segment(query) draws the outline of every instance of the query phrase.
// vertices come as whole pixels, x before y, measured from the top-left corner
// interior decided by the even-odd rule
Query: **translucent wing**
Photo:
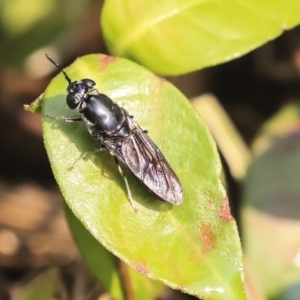
[[[117,143],[109,138],[106,139],[102,142],[118,160],[126,166],[140,182],[144,184],[148,189],[162,199],[173,204],[178,205],[183,202],[183,193],[181,185],[176,175],[159,149],[143,130],[135,123],[125,110],[124,110],[130,130],[129,136],[121,140]]]
[[[183,194],[181,185],[176,175],[166,160],[161,152],[148,135],[137,126],[132,132],[131,136],[121,145],[123,159],[126,165],[139,180],[151,190],[151,191],[162,199],[176,205],[182,204],[183,198]]]

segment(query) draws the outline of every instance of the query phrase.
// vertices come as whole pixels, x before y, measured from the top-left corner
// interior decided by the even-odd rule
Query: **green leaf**
[[[121,300],[126,299],[123,291],[121,279],[117,269],[118,265],[117,258],[109,252],[103,247],[97,241],[85,228],[81,222],[76,218],[70,209],[66,204],[65,206],[65,214],[71,231],[75,241],[87,265],[94,275],[103,286],[110,294],[115,300]]]
[[[152,300],[159,294],[164,286],[158,282],[150,279],[124,264],[120,263],[116,257],[108,251],[100,244],[74,215],[68,206],[65,204],[65,212],[72,234],[87,265],[94,275],[112,297],[114,300],[132,299],[128,297],[133,295],[133,299],[147,299]],[[122,277],[127,277],[122,284]],[[125,294],[129,294],[127,298]]]
[[[66,291],[63,285],[61,277],[57,268],[50,268],[31,281],[18,296],[14,297],[14,300],[30,300],[34,299],[45,300],[53,299],[59,295],[63,298],[66,294]]]
[[[96,153],[88,155],[74,164],[78,157],[88,149],[99,148],[99,143],[89,135],[84,123],[66,123],[61,120],[43,117],[43,125],[45,144],[55,177],[68,204],[75,215],[102,245],[121,259],[143,274],[159,280],[172,287],[205,299],[216,297],[220,299],[244,299],[241,251],[236,225],[229,211],[227,196],[221,181],[221,165],[215,144],[207,129],[186,98],[169,83],[128,60],[101,55],[90,55],[76,60],[66,71],[72,80],[87,78],[95,80],[100,91],[110,97],[129,112],[141,126],[149,131],[149,135],[165,155],[181,181],[184,192],[184,203],[176,207],[164,201],[159,200],[127,172],[129,182],[137,211],[129,204],[123,179],[118,171],[113,158],[109,153]],[[55,116],[72,116],[76,114],[68,109],[65,99],[67,83],[61,73],[48,86],[43,101],[43,112]],[[71,166],[75,167],[70,171]]]
[[[172,1],[168,0],[154,1],[119,0],[106,0],[102,14],[102,26],[107,46],[112,54],[129,58],[160,74],[175,75],[189,72],[237,58],[281,34],[285,30],[293,27],[300,23],[300,4],[298,0],[221,0],[186,0]]]
[[[3,66],[10,68],[16,67],[20,68],[26,59],[27,72],[31,72],[29,76],[33,73],[37,76],[46,75],[48,71],[43,72],[44,67],[37,62],[33,71],[29,66],[33,65],[32,58],[38,56],[37,51],[43,52],[44,47],[55,49],[58,51],[73,38],[65,32],[69,31],[68,27],[76,26],[84,17],[90,9],[90,1],[76,1],[76,4],[72,3],[71,5],[65,4],[60,1],[52,0],[44,0],[41,6],[39,0],[32,0],[29,2],[26,0],[0,1],[0,24],[1,36],[0,51],[2,59],[0,61],[1,70],[4,70]],[[57,35],[64,35],[62,43],[56,41]]]
[[[251,263],[253,275],[257,280],[259,286],[268,299],[290,300],[299,298],[300,256],[299,247],[300,219],[300,187],[299,183],[300,171],[299,167],[300,163],[300,133],[299,129],[300,115],[300,106],[298,101],[287,105],[282,109],[265,124],[259,136],[255,141],[254,148],[256,156],[249,168],[243,187],[243,229],[244,245],[247,261]]]

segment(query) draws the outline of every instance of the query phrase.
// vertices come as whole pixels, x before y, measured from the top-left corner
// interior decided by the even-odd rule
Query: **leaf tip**
[[[41,114],[42,112],[42,101],[44,97],[44,93],[42,93],[38,98],[28,105],[25,105],[23,106],[25,110],[33,113]]]

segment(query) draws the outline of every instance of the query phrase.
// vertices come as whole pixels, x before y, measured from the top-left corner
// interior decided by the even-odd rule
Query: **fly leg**
[[[72,171],[73,167],[74,168],[78,161],[79,161],[84,158],[87,154],[92,153],[96,153],[105,151],[106,149],[102,144],[101,147],[96,149],[88,149],[78,157],[74,163],[67,169],[70,171]]]
[[[128,195],[128,199],[129,199],[131,205],[136,212],[137,210],[134,205],[133,202],[134,202],[132,196],[128,181],[126,176],[122,169],[118,160],[114,155],[114,157],[115,161],[117,165],[119,173],[120,173],[124,180]]]
[[[101,152],[105,151],[106,149],[102,144],[101,147],[96,149],[89,149],[87,150],[79,156],[79,158],[68,168],[70,171],[74,168],[78,161],[79,161],[85,157],[86,155],[90,153]],[[65,122],[69,122],[69,123],[73,122],[82,121],[81,117],[72,117],[57,116],[53,116],[48,114],[44,114],[44,116],[55,119],[59,119],[64,121]]]
[[[69,117],[59,116],[55,116],[47,114],[42,114],[42,116],[45,116],[53,119],[62,120],[66,122],[71,122],[82,121],[81,117],[72,117],[74,118]]]

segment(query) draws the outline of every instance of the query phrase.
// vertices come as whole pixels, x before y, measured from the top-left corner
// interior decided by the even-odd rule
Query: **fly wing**
[[[125,109],[123,109],[124,113],[126,116],[126,135],[121,134],[122,128],[117,132],[115,137],[108,136],[100,138],[99,140],[110,152],[120,162],[127,167],[138,180],[146,186],[149,190],[162,199],[173,204],[178,205],[183,202],[183,193],[181,185],[176,175],[159,149],[143,130],[134,122]]]
[[[130,136],[122,143],[121,148],[122,158],[124,163],[139,180],[151,190],[151,191],[162,199],[176,205],[183,203],[183,193],[181,185],[176,175],[168,163],[159,149],[143,130],[132,120],[130,120],[131,125],[134,125]]]

